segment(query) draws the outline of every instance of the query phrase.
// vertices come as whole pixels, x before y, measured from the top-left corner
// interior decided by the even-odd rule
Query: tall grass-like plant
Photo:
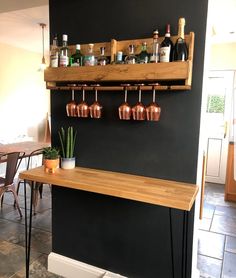
[[[74,128],[71,126],[69,126],[66,131],[62,126],[61,128],[58,132],[61,145],[62,157],[65,158],[73,158],[74,156],[75,143],[77,135],[77,131],[74,131]]]

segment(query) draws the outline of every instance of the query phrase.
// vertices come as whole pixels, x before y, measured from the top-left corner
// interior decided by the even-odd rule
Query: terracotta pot
[[[44,159],[44,168],[46,173],[55,173],[55,171],[59,166],[59,158],[57,159]]]

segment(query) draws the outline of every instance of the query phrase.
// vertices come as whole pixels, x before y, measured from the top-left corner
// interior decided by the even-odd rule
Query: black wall
[[[173,180],[196,183],[198,143],[200,119],[202,81],[206,23],[207,5],[207,0],[183,0],[179,1],[139,0],[101,1],[50,0],[50,30],[51,36],[55,33],[60,35],[64,33],[68,34],[70,44],[110,41],[113,37],[118,40],[151,37],[152,31],[158,27],[160,35],[164,35],[165,24],[170,23],[172,27],[172,35],[177,33],[178,17],[186,17],[186,34],[194,30],[196,38],[194,56],[192,91],[170,92],[158,92],[157,100],[162,109],[161,119],[158,123],[149,122],[119,121],[117,109],[124,99],[123,92],[99,92],[99,101],[104,107],[104,115],[100,120],[71,118],[66,117],[65,106],[71,98],[69,91],[51,91],[52,140],[54,145],[58,144],[57,130],[62,126],[73,125],[78,131],[78,143],[76,147],[77,166],[96,168]],[[156,277],[169,266],[169,258],[164,265],[160,254],[166,250],[169,254],[169,242],[168,235],[164,231],[168,228],[167,209],[160,207],[77,191],[53,188],[53,251],[80,260],[93,264],[130,277]],[[177,247],[183,233],[180,228],[182,221],[182,214],[175,210],[176,220],[175,230]],[[96,239],[93,244],[100,244],[100,248],[96,248],[93,254],[88,254],[84,251],[90,244],[92,238]],[[137,250],[131,251],[127,249],[141,246],[140,253],[146,254],[143,249],[146,243],[148,247],[148,256],[135,257]],[[129,92],[128,101],[133,106],[137,101],[138,97],[137,92]],[[152,98],[151,92],[144,92],[142,100],[144,104],[150,103]],[[93,93],[87,93],[86,98],[89,104],[95,99]],[[141,227],[147,221],[152,221],[143,234]],[[111,221],[113,213],[115,217],[123,217],[122,222]],[[189,218],[189,229],[192,230],[193,211]],[[76,101],[81,101],[81,92],[76,92]],[[191,247],[192,237],[190,232],[189,237],[189,253],[191,253]],[[119,255],[128,253],[124,263]],[[176,265],[176,277],[182,277]],[[104,232],[104,223],[110,232]],[[117,246],[123,250],[116,254]],[[137,228],[129,223],[137,223]],[[135,235],[132,243],[131,233]],[[191,267],[191,255],[188,263]],[[120,238],[122,245],[116,241]],[[160,277],[168,278],[169,274]],[[83,226],[87,231],[82,232]],[[111,245],[109,249],[107,239]],[[92,232],[88,232],[91,226]],[[149,266],[149,259],[152,258]]]

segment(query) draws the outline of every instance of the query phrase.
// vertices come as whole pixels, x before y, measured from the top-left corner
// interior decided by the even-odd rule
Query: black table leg
[[[26,278],[29,278],[29,273],[30,257],[31,239],[32,221],[33,200],[35,183],[33,182],[32,181],[31,187],[30,206],[29,227],[28,225],[27,214],[27,207],[26,188],[26,181],[24,181],[24,192],[25,210],[25,252],[26,262],[25,260],[26,266]]]

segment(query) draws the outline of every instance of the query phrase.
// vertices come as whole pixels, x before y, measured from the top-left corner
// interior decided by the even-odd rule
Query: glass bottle
[[[68,36],[65,34],[63,34],[62,39],[62,46],[60,50],[60,59],[59,63],[60,67],[67,67],[69,64],[69,49],[67,45]]]
[[[172,61],[173,51],[173,44],[170,38],[170,24],[167,24],[166,27],[166,32],[165,37],[160,46],[160,62],[170,62]]]
[[[51,47],[50,56],[50,67],[58,67],[59,65],[59,57],[58,40],[57,35],[55,35],[53,39],[53,42]]]
[[[140,64],[147,63],[149,62],[149,55],[147,51],[147,44],[148,43],[144,42],[143,41],[141,51],[139,55],[138,56],[138,60]]]
[[[122,51],[118,51],[116,55],[116,59],[115,64],[124,64],[123,59],[123,52]]]
[[[158,30],[155,30],[153,33],[153,48],[152,53],[150,57],[150,62],[153,63],[158,63],[159,61],[159,50],[158,35],[159,34]]]
[[[108,59],[107,58],[105,55],[105,47],[100,47],[100,55],[97,59],[97,65],[99,65],[103,66],[107,64],[108,63]]]
[[[188,58],[188,49],[185,40],[184,36],[185,18],[179,18],[178,29],[178,38],[175,44],[173,54],[173,60],[176,61],[186,61]]]
[[[80,50],[81,49],[80,44],[76,44],[76,51],[72,56],[71,54],[70,61],[70,66],[74,67],[78,67],[83,65],[83,56]]]
[[[137,56],[135,56],[134,51],[134,45],[129,45],[129,53],[125,58],[125,64],[136,64],[137,62]]]
[[[94,66],[95,64],[95,57],[93,49],[94,45],[95,44],[90,43],[88,47],[88,50],[85,56],[84,57],[84,66]]]

